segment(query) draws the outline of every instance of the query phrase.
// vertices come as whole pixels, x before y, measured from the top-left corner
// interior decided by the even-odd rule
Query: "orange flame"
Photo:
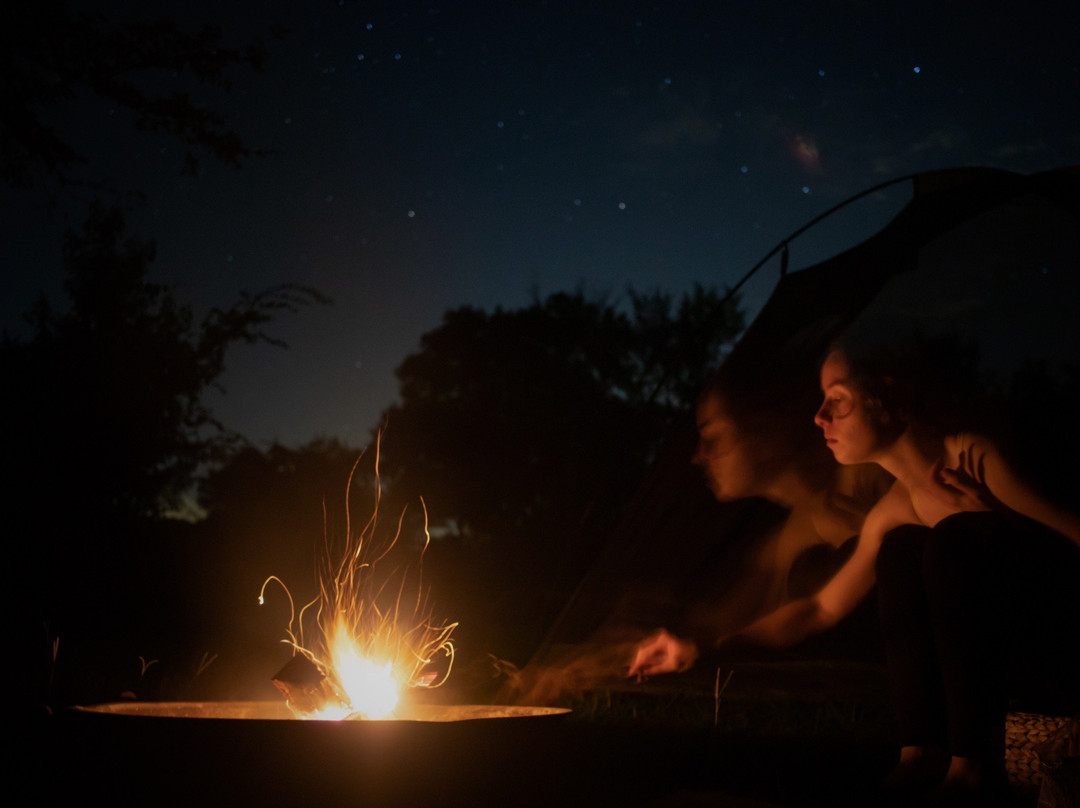
[[[265,580],[258,601],[263,604],[267,585],[273,580],[283,588],[290,602],[290,616],[285,643],[308,658],[325,678],[325,701],[317,710],[303,711],[290,705],[299,717],[331,719],[354,718],[375,719],[391,717],[405,690],[412,687],[438,687],[448,679],[455,655],[451,636],[458,623],[433,623],[422,594],[422,561],[430,543],[426,505],[420,500],[424,518],[424,542],[420,554],[416,600],[409,606],[402,603],[408,570],[403,567],[380,579],[376,574],[376,566],[389,560],[401,537],[405,514],[403,510],[390,537],[378,545],[375,538],[382,490],[379,469],[381,432],[376,439],[375,477],[376,488],[374,509],[364,528],[354,535],[348,502],[355,474],[363,454],[354,462],[346,484],[346,543],[340,557],[333,563],[331,542],[326,538],[326,568],[319,579],[319,595],[296,614],[292,597],[284,583],[274,575]],[[318,633],[314,645],[308,646],[305,640],[305,620],[313,620]],[[439,656],[446,659],[444,672],[428,669]],[[387,589],[397,579],[397,593],[388,604]]]

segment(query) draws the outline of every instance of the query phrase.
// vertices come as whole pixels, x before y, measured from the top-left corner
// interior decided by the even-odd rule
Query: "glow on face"
[[[747,446],[734,421],[729,417],[718,396],[710,395],[701,400],[697,412],[697,423],[699,438],[693,462],[703,469],[707,484],[716,498],[723,501],[756,495],[755,465],[747,455]]]
[[[847,360],[841,352],[835,351],[826,358],[821,370],[821,387],[824,399],[814,418],[815,423],[823,430],[826,444],[838,462],[848,464],[872,461],[879,444],[879,433],[861,394],[854,386],[850,378],[850,370]]]

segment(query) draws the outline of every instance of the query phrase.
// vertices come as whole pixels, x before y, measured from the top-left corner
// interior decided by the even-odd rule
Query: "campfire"
[[[428,692],[445,684],[453,668],[455,622],[434,620],[423,587],[423,560],[430,543],[427,510],[421,499],[422,528],[408,529],[403,511],[386,530],[380,526],[379,441],[375,444],[374,507],[363,525],[353,525],[346,506],[345,535],[325,540],[317,577],[317,596],[299,608],[284,581],[272,575],[263,582],[258,600],[265,604],[274,594],[288,602],[288,622],[282,641],[292,650],[289,660],[271,679],[284,698],[258,701],[126,701],[79,706],[63,715],[52,750],[53,757],[65,761],[63,785],[83,799],[89,786],[114,804],[138,804],[163,798],[162,783],[168,783],[168,804],[199,804],[210,794],[221,804],[376,804],[393,808],[427,804],[505,804],[512,794],[521,803],[520,782],[530,781],[533,797],[555,750],[563,755],[575,736],[558,717],[571,714],[568,708],[518,705],[450,704]],[[346,481],[346,502],[357,478],[358,457]],[[585,755],[572,755],[565,766],[583,765]]]
[[[404,509],[387,535],[380,535],[381,479],[379,475],[380,434],[375,444],[374,505],[371,515],[359,530],[353,527],[349,502],[362,454],[353,465],[346,482],[345,537],[336,545],[328,537],[319,578],[319,594],[297,613],[289,588],[276,575],[265,580],[258,601],[264,604],[269,585],[278,584],[289,600],[290,614],[284,642],[293,648],[293,658],[272,678],[291,711],[299,718],[339,720],[392,718],[412,688],[436,688],[446,682],[454,663],[453,633],[458,623],[433,620],[425,601],[423,587],[423,560],[430,543],[426,505],[420,501],[423,512],[423,540],[414,567],[400,558],[409,551],[403,538]],[[407,595],[412,573],[415,595]]]

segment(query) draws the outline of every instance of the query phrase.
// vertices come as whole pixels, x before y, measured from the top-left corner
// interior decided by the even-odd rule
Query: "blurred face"
[[[882,448],[882,429],[878,419],[868,408],[865,398],[852,384],[847,360],[841,352],[837,351],[830,354],[822,365],[820,377],[824,400],[813,420],[823,431],[826,443],[838,462],[846,465],[873,461]]]
[[[706,396],[699,404],[696,415],[699,438],[693,462],[702,469],[707,485],[718,500],[725,501],[760,495],[762,491],[756,472],[756,464],[751,453],[751,442],[741,435],[735,423],[728,415],[719,397],[714,394]]]

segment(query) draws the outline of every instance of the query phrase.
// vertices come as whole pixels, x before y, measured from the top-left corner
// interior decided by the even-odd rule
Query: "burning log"
[[[325,707],[328,702],[334,699],[334,694],[325,676],[313,662],[301,653],[296,653],[280,671],[272,677],[272,682],[283,695],[290,708],[305,714],[317,713]]]

